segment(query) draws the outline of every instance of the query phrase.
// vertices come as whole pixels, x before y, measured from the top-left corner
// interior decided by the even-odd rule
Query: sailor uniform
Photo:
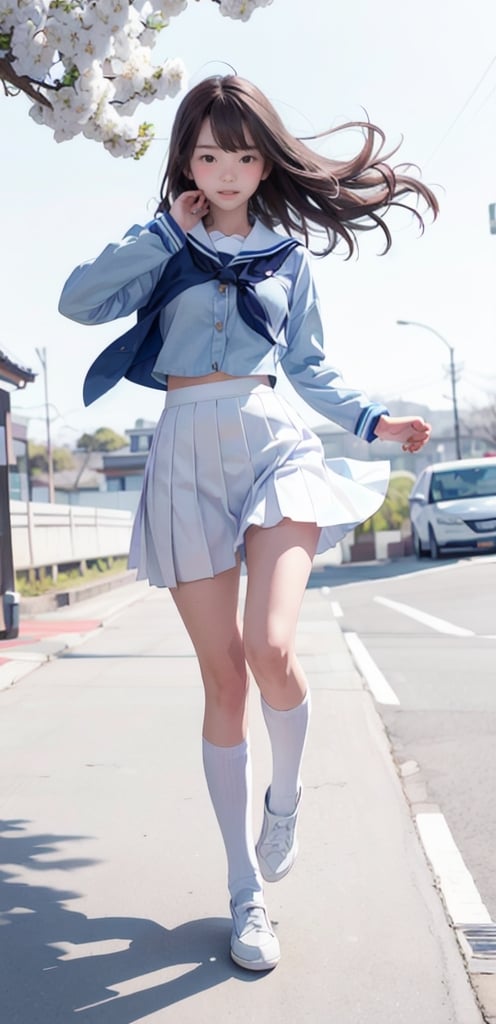
[[[114,342],[96,359],[85,381],[85,402],[92,402],[123,376],[145,385],[167,389],[167,375],[199,377],[220,369],[234,378],[170,391],[152,443],[131,543],[130,564],[154,585],[171,587],[180,582],[211,577],[234,566],[249,525],[272,526],[286,517],[301,522],[314,522],[321,527],[319,551],[325,551],[381,506],[387,485],[388,463],[341,459],[325,460],[321,441],[273,387],[281,365],[300,396],[319,413],[367,440],[373,440],[376,421],[387,409],[347,386],[325,357],[318,303],[306,249],[297,240],[285,238],[256,221],[249,235],[233,246],[233,238],[213,242],[201,223],[186,235],[169,214],[157,216],[146,228],[133,227],[120,244],[108,246],[98,258],[76,269],[65,284],[59,307],[62,313],[85,324],[106,322],[138,310],[138,323]],[[272,388],[255,378],[268,376]]]

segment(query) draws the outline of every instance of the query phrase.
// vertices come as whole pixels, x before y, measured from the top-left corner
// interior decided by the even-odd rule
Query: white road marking
[[[398,612],[406,615],[439,632],[450,635],[467,637],[476,635],[473,631],[455,625],[443,619],[436,617],[405,604],[383,597],[375,596],[373,600],[388,607]]]
[[[360,639],[354,632],[344,632],[343,634],[347,644],[360,672],[362,673],[374,697],[378,703],[392,705],[399,705],[399,700],[391,687],[375,663]]]
[[[439,883],[449,913],[456,926],[467,924],[485,924],[491,921],[490,915],[478,892],[471,874],[468,870],[458,849],[443,814],[437,812],[416,814],[416,821],[424,849]]]
[[[339,602],[335,601],[331,601],[330,605],[332,613],[335,618],[343,617],[343,611]]]

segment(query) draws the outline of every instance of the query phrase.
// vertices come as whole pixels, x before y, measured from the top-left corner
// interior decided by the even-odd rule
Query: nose
[[[234,171],[229,167],[225,167],[221,175],[222,180],[226,182],[230,182],[234,181],[234,176],[235,178]]]

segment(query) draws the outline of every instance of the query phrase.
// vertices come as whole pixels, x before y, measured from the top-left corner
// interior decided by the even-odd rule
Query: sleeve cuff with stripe
[[[374,432],[381,415],[389,415],[389,410],[380,404],[374,403],[364,409],[361,414],[354,429],[354,434],[359,437],[370,442],[378,439]]]
[[[183,248],[186,240],[186,236],[182,229],[172,217],[165,211],[144,226],[147,230],[158,235],[163,243],[168,252],[176,252]]]

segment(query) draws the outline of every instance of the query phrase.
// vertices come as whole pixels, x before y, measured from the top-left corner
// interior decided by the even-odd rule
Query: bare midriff
[[[167,384],[168,390],[171,390],[198,385],[242,378],[226,374],[221,371],[217,371],[203,376],[191,377],[175,376],[169,375],[167,379]],[[266,385],[270,385],[269,378],[265,375],[253,375],[250,379]]]

